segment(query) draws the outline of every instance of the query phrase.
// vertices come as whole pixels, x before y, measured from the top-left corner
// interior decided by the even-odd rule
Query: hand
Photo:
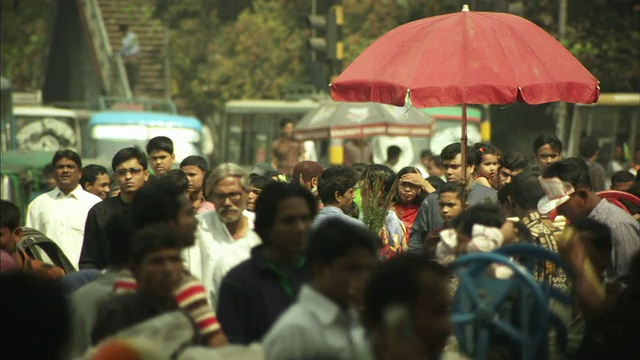
[[[500,230],[503,236],[503,244],[509,244],[507,243],[517,242],[518,236],[518,230],[514,222],[510,221],[505,221],[503,225],[501,226]]]
[[[401,182],[407,182],[419,186],[421,190],[430,193],[435,191],[435,189],[429,182],[424,179],[420,173],[416,171],[417,172],[404,174],[400,179]]]

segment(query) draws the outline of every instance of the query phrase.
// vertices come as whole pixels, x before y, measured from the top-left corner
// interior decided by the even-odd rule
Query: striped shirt
[[[203,284],[190,274],[185,273],[181,283],[175,292],[176,301],[179,307],[191,316],[204,337],[208,339],[221,329],[214,310],[207,300],[207,294]],[[138,286],[136,281],[129,270],[123,270],[118,274],[118,278],[114,285],[114,294],[118,294],[137,290]]]

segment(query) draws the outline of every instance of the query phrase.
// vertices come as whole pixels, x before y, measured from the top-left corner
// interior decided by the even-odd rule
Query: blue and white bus
[[[173,114],[142,111],[101,111],[93,114],[89,122],[90,146],[89,152],[91,158],[110,159],[122,148],[133,146],[140,146],[144,151],[147,141],[157,136],[166,136],[173,141],[177,163],[189,155],[203,155],[203,149],[210,146],[205,140],[203,125],[197,118]]]

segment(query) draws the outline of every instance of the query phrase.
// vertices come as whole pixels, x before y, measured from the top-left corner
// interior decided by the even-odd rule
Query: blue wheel
[[[468,254],[460,257],[450,265],[457,275],[460,282],[454,298],[452,319],[460,347],[463,352],[474,359],[486,359],[490,351],[503,351],[508,358],[535,359],[542,341],[547,339],[548,317],[548,300],[541,287],[526,270],[504,255],[493,252]],[[491,264],[503,264],[514,272],[509,279],[497,279],[490,275],[486,271]]]

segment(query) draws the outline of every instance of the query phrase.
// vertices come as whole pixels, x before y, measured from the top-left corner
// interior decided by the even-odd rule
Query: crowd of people
[[[452,332],[450,310],[456,282],[447,265],[468,252],[486,252],[514,242],[530,243],[561,254],[577,275],[571,279],[558,267],[537,263],[532,276],[556,289],[575,294],[575,306],[552,308],[569,332],[568,352],[580,358],[629,358],[640,353],[635,338],[640,318],[636,305],[640,294],[640,210],[631,197],[614,204],[601,197],[603,166],[594,166],[594,141],[585,138],[579,158],[562,158],[562,143],[553,135],[543,134],[533,144],[533,162],[517,151],[503,152],[488,143],[477,143],[464,150],[460,142],[448,145],[436,156],[424,151],[419,166],[398,166],[398,149],[391,149],[386,164],[361,163],[329,166],[289,156],[303,151],[294,144],[280,140],[274,164],[258,164],[250,171],[230,162],[211,167],[205,158],[192,154],[177,164],[171,139],[161,136],[151,139],[144,150],[127,146],[112,157],[111,171],[94,163],[83,167],[81,156],[69,149],[56,152],[52,160],[55,188],[31,201],[23,224],[48,236],[78,271],[71,271],[31,258],[19,245],[24,233],[17,205],[2,199],[2,290],[14,296],[3,296],[3,317],[12,327],[5,353],[53,359],[131,359],[154,355],[163,358],[296,359],[438,359],[441,355],[459,356]],[[634,176],[630,167],[614,172],[610,188],[640,197],[640,173]],[[511,273],[498,266],[491,275],[507,279]],[[550,340],[548,355],[564,353]],[[286,173],[277,168],[278,161],[284,162]],[[45,325],[32,332],[33,323]]]

